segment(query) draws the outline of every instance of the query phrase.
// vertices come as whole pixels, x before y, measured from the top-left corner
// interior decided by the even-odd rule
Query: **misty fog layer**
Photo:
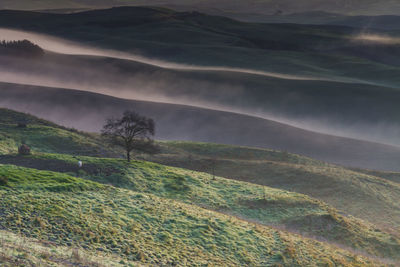
[[[131,108],[156,120],[156,138],[163,140],[178,140],[199,141],[262,147],[287,151],[346,166],[390,170],[400,170],[398,163],[400,156],[400,148],[369,142],[326,135],[308,131],[272,121],[238,114],[178,105],[121,99],[77,90],[54,89],[41,87],[6,84],[0,83],[0,106],[27,112],[63,125],[88,130],[99,130],[104,123],[104,118],[112,116],[119,116],[126,109]]]
[[[222,66],[200,66],[180,64],[142,57],[138,55],[134,55],[117,51],[90,47],[62,39],[42,34],[8,29],[0,28],[0,36],[2,40],[15,40],[28,39],[46,50],[62,54],[79,55],[98,56],[130,60],[146,64],[168,69],[200,71],[225,72],[242,73],[276,78],[280,79],[299,80],[333,81],[349,83],[370,83],[357,79],[353,79],[341,77],[334,78],[310,76],[294,75],[282,73],[269,72],[247,69],[226,67]]]
[[[309,101],[310,105],[318,105],[309,99],[295,92],[301,85],[305,88],[314,86],[311,82],[320,83],[317,87],[331,85],[334,91],[340,88],[351,88],[360,84],[350,84],[348,78],[343,78],[344,83],[336,84],[329,79],[325,79],[234,68],[194,66],[155,60],[116,51],[93,48],[64,40],[40,34],[4,29],[0,29],[1,39],[12,40],[28,39],[50,52],[68,55],[81,55],[80,60],[65,63],[65,57],[54,55],[50,59],[35,64],[9,61],[0,67],[0,81],[3,82],[59,88],[68,88],[100,93],[123,98],[196,106],[217,110],[234,112],[274,120],[302,128],[331,134],[392,144],[398,144],[397,137],[400,132],[400,128],[389,121],[369,124],[365,121],[354,119],[350,120],[341,116],[329,117],[324,114],[300,114],[296,116],[292,111],[297,109],[292,103]],[[260,92],[272,89],[276,87],[274,95],[281,95],[282,100],[276,101],[267,94],[265,98],[260,97]],[[247,83],[252,76],[256,76],[269,83]],[[283,91],[283,82],[287,83],[293,81],[288,86],[294,90]],[[134,67],[124,62],[131,61]],[[97,65],[95,56],[100,58]],[[95,62],[90,64],[86,62],[91,60]],[[127,68],[132,68],[132,71],[126,71]],[[274,108],[274,100],[278,108]],[[272,102],[268,102],[269,97]]]
[[[360,42],[370,43],[374,44],[393,45],[399,45],[400,43],[400,38],[398,37],[394,37],[386,35],[371,34],[363,33],[362,34],[356,35],[353,37],[352,38],[353,41]]]

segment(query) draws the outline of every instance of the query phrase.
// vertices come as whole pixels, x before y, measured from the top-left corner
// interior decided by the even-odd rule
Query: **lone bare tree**
[[[151,137],[154,136],[155,130],[155,124],[153,119],[142,116],[137,113],[133,111],[124,111],[122,118],[118,119],[114,118],[107,119],[106,123],[103,127],[102,132],[102,136],[109,138],[113,144],[120,146],[124,148],[126,152],[126,157],[129,162],[131,158],[130,155],[133,149],[145,150],[150,147],[151,147],[153,143]]]

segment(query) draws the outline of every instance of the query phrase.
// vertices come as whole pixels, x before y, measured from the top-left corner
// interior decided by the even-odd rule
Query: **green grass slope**
[[[199,266],[205,264],[231,266],[246,265],[263,266],[267,265],[302,266],[334,265],[351,266],[367,266],[377,264],[360,256],[356,256],[337,248],[270,228],[242,221],[229,216],[152,195],[112,187],[54,172],[36,170],[7,165],[0,165],[1,172],[9,178],[9,185],[0,187],[0,195],[3,200],[0,205],[0,228],[5,228],[32,238],[38,238],[61,245],[81,247],[86,250],[99,251],[118,254],[126,260],[140,261],[152,265],[184,265]],[[35,177],[48,177],[42,180]],[[78,188],[75,183],[81,184]]]
[[[364,173],[368,175],[370,175],[383,178],[397,183],[400,183],[400,174],[399,172],[381,171],[370,170],[362,169],[354,169],[354,171]]]
[[[181,105],[122,99],[99,94],[67,89],[61,89],[0,83],[0,106],[7,107],[27,112],[31,112],[38,116],[91,132],[100,130],[106,118],[121,115],[123,111],[134,108],[138,112],[154,119],[157,123],[157,138],[165,140],[185,140],[242,145],[278,149],[304,155],[325,161],[352,167],[378,169],[398,171],[400,167],[397,160],[400,156],[400,151],[399,147],[323,134],[305,130],[270,120],[233,113]],[[16,124],[8,124],[11,136],[15,130]],[[207,127],[199,127],[199,125],[207,125]],[[8,132],[4,127],[2,132]]]
[[[292,154],[283,152],[261,149],[202,143],[178,142],[166,142],[161,145],[164,149],[162,153],[145,159],[164,164],[211,173],[215,171],[216,175],[301,193],[319,199],[340,210],[352,215],[385,227],[393,228],[398,231],[400,224],[400,184],[383,178],[389,177],[383,172],[355,171]]]
[[[53,242],[32,238],[28,238],[24,236],[15,234],[8,231],[0,230],[0,264],[5,267],[22,266],[86,266],[103,267],[110,266],[114,267],[125,266],[141,266],[143,265],[136,261],[130,261],[109,253],[105,253],[98,251],[89,251],[78,247],[74,248],[59,245]]]
[[[382,257],[397,257],[400,252],[400,238],[382,231],[368,223],[354,218],[341,215],[334,209],[321,202],[303,195],[286,191],[218,177],[213,178],[211,175],[140,161],[129,163],[121,159],[110,159],[79,156],[79,160],[84,162],[83,168],[78,171],[76,166],[77,158],[72,156],[55,154],[36,154],[32,156],[21,157],[17,156],[6,156],[0,157],[0,163],[4,163],[60,172],[73,175],[77,173],[80,177],[99,182],[103,184],[108,184],[138,192],[150,194],[166,199],[170,199],[231,215],[247,220],[267,225],[285,228],[289,230],[303,233],[304,235],[326,240]],[[4,176],[9,175],[10,171],[7,169],[0,173]],[[38,177],[38,183],[43,181],[47,184],[47,179]],[[78,188],[82,186],[78,182],[72,183]],[[18,178],[19,186],[23,186],[22,179]],[[35,179],[35,174],[26,173]]]
[[[276,227],[280,227],[319,239],[336,243],[380,257],[398,257],[400,250],[400,240],[397,235],[369,223],[379,221],[363,216],[364,221],[343,214],[355,215],[353,209],[367,205],[356,201],[349,207],[339,205],[334,201],[328,201],[333,207],[339,207],[342,213],[320,201],[300,194],[244,182],[212,176],[203,172],[212,172],[211,164],[215,164],[215,170],[218,175],[232,178],[227,170],[234,171],[246,178],[236,178],[260,183],[257,179],[263,173],[279,179],[287,179],[287,176],[300,174],[293,166],[311,171],[328,166],[318,161],[296,155],[274,151],[212,144],[179,142],[161,142],[162,153],[148,159],[191,169],[199,169],[202,173],[141,161],[128,163],[121,159],[96,158],[84,156],[90,154],[101,155],[114,153],[118,156],[118,151],[107,151],[108,147],[103,147],[97,136],[78,132],[57,126],[49,126],[48,122],[31,117],[25,117],[20,113],[5,110],[0,127],[3,138],[0,143],[3,153],[0,157],[0,164],[9,164],[0,171],[0,176],[9,178],[9,185],[31,190],[45,189],[49,191],[70,190],[88,190],[88,185],[68,175],[79,176],[85,179],[141,193],[149,194],[230,215],[250,221]],[[382,208],[386,213],[391,230],[397,222],[396,206],[391,202],[371,200],[368,204],[385,204]],[[34,152],[33,156],[16,156],[16,148],[21,139],[31,146]],[[259,167],[267,162],[279,163],[286,168],[282,169],[277,165],[269,166],[270,170],[260,169],[245,165],[250,163]],[[387,184],[387,191],[376,188],[383,193],[393,190],[393,203],[398,195],[391,184]],[[28,128],[15,127],[15,121],[24,121],[28,123]],[[375,208],[369,212],[359,211],[359,216],[362,212],[373,217],[380,213]],[[17,173],[13,169],[15,165],[31,168]],[[344,199],[348,199],[353,192],[343,189]],[[303,186],[308,185],[316,186],[315,181],[303,181]],[[77,160],[82,160],[85,165],[78,171]],[[48,170],[53,172],[41,172],[39,176],[34,169]],[[347,179],[337,184],[347,186]],[[301,190],[295,186],[290,191]],[[10,175],[14,172],[22,175]],[[64,154],[47,154],[50,152]],[[35,188],[30,184],[34,181]]]
[[[43,152],[54,152],[71,154],[76,155],[93,155],[114,156],[119,154],[111,148],[105,146],[103,141],[98,138],[98,135],[80,132],[74,129],[65,128],[48,121],[23,113],[13,111],[6,109],[0,109],[0,154],[16,153],[19,146],[24,143],[31,147],[33,150]],[[17,123],[23,123],[29,127],[18,127]]]

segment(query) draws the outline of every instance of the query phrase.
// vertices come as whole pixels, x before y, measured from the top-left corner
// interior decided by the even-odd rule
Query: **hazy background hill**
[[[3,71],[14,72],[13,79],[2,72],[3,82],[33,83],[37,85],[55,86],[94,91],[127,98],[132,98],[192,105],[254,115],[287,123],[310,130],[392,144],[398,144],[399,129],[398,92],[400,72],[400,52],[397,33],[392,31],[371,32],[364,36],[361,28],[343,26],[243,23],[226,18],[206,15],[194,12],[176,12],[168,9],[135,7],[101,10],[72,14],[48,14],[32,12],[1,11],[0,25],[4,26],[50,34],[78,42],[82,45],[126,52],[116,58],[116,53],[102,53],[101,58],[46,55],[46,64],[28,63],[9,59]],[[60,43],[58,39],[49,44],[51,38],[30,34],[29,38],[46,49],[69,54],[86,54],[88,49],[72,49],[68,42]],[[201,69],[202,66],[246,69],[240,72],[229,69]],[[1,31],[6,38],[23,38],[23,34],[8,36],[6,32]],[[86,66],[85,72],[79,71],[75,66]],[[176,69],[171,62],[185,64]],[[136,55],[144,57],[142,61],[137,60]]]
[[[149,4],[149,1],[46,1],[2,1],[0,8],[33,9],[49,9],[44,12],[0,10],[0,28],[0,37],[9,41],[0,41],[0,108],[0,122],[0,230],[0,262],[11,265],[96,265],[100,261],[107,265],[148,265],[283,266],[371,266],[397,264],[400,250],[400,172],[400,112],[400,33],[398,28],[389,25],[397,20],[397,16],[381,16],[372,25],[373,16],[352,17],[348,14],[378,14],[399,8],[396,1],[380,4],[370,1],[226,1],[155,1],[150,4],[173,7],[180,12],[162,7],[118,7],[110,9],[93,9],[128,4]],[[98,134],[106,118],[118,116],[128,108],[156,120],[156,154],[149,154],[133,151],[133,161],[124,160],[122,148],[111,146]],[[29,146],[32,153],[21,155],[20,144]],[[250,21],[266,21],[270,23],[249,23],[233,20],[232,17]],[[14,111],[28,112],[45,119]]]
[[[85,130],[98,130],[107,115],[120,113],[121,105],[108,105],[109,97],[100,104],[86,97],[82,91],[90,91],[124,98],[186,105],[183,110],[206,110],[197,108],[208,108],[209,114],[200,116],[201,120],[195,123],[186,116],[183,128],[172,131],[170,126],[183,119],[175,113],[169,114],[164,108],[171,105],[158,104],[157,113],[142,108],[141,112],[160,120],[161,139],[207,141],[268,147],[287,150],[346,165],[397,170],[398,148],[329,136],[321,139],[318,134],[274,122],[279,121],[310,130],[392,144],[399,144],[400,125],[399,110],[400,51],[395,31],[385,31],[391,36],[388,40],[373,32],[362,38],[360,28],[343,26],[245,23],[222,17],[206,15],[196,12],[178,12],[163,8],[134,7],[91,11],[69,14],[56,14],[16,11],[1,11],[0,26],[49,34],[73,41],[18,31],[0,30],[5,39],[29,39],[47,51],[41,58],[28,60],[3,54],[0,77],[4,94],[3,105],[34,113],[56,121],[64,117],[63,123]],[[40,92],[28,98],[25,85],[76,89],[75,96],[58,100],[59,108],[51,112],[38,107],[47,101],[50,107],[55,107],[54,92],[41,87]],[[94,113],[89,107],[108,109],[90,125],[86,112]],[[79,105],[80,115],[69,116],[61,110]],[[240,124],[232,123],[232,113],[215,112],[220,109],[240,114]],[[83,104],[76,99],[81,97],[86,100]]]
[[[303,24],[326,25],[337,25],[355,27],[367,30],[372,29],[379,30],[399,30],[400,26],[399,25],[400,17],[397,12],[392,15],[379,15],[375,16],[361,15],[348,15],[336,13],[320,11],[309,11],[307,12],[303,12],[287,14],[273,15],[237,14],[234,18],[239,20],[256,22],[273,23],[290,23]]]
[[[156,138],[163,140],[183,140],[198,141],[255,146],[289,151],[348,166],[361,167],[373,169],[400,170],[398,163],[400,158],[400,149],[396,147],[358,140],[326,135],[259,118],[233,113],[199,108],[191,106],[178,105],[123,99],[82,91],[0,83],[0,106],[25,111],[67,126],[90,131],[99,131],[107,117],[120,115],[125,109],[132,109],[154,118],[157,124]]]
[[[21,0],[3,0],[0,6],[0,8],[9,9],[35,10],[42,9],[60,9],[83,8],[100,8],[125,5],[154,5],[165,6],[187,10],[192,10],[194,9],[202,11],[235,16],[236,13],[261,14],[274,14],[278,12],[289,13],[312,11],[324,11],[347,14],[377,15],[386,14],[398,14],[400,10],[400,3],[395,0],[385,0],[381,1],[365,0],[338,0],[334,1],[314,0],[290,1],[292,0],[248,0],[244,1],[238,0],[224,0],[220,1],[202,0],[153,0],[149,1],[141,0],[77,0],[69,0],[49,1],[41,0],[37,1]]]

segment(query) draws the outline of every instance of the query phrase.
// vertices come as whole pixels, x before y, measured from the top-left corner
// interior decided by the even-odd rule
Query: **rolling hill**
[[[268,120],[239,114],[187,106],[121,99],[103,95],[80,91],[8,84],[1,84],[0,92],[1,96],[0,105],[4,107],[14,108],[22,111],[31,113],[66,126],[89,131],[99,131],[107,117],[120,115],[125,109],[132,109],[155,119],[157,127],[156,137],[163,140],[183,140],[221,143],[262,147],[282,150],[305,155],[323,160],[348,166],[385,170],[399,170],[398,163],[400,151],[397,147],[316,133]]]
[[[87,90],[128,98],[192,105],[208,108],[221,109],[276,120],[310,130],[354,138],[397,145],[400,132],[398,102],[400,52],[395,31],[374,31],[362,36],[363,28],[342,26],[244,23],[221,17],[211,16],[194,12],[176,12],[168,9],[136,7],[92,11],[70,14],[52,14],[33,12],[1,11],[0,26],[49,34],[53,37],[22,33],[12,34],[8,31],[0,30],[6,38],[30,38],[50,51],[69,54],[65,56],[48,52],[40,62],[1,58],[7,63],[1,71],[2,82],[32,83],[36,85]],[[386,36],[395,43],[380,42],[378,37]],[[53,39],[55,35],[69,40]],[[77,66],[85,67],[85,71],[81,71]],[[77,42],[72,46],[70,40]]]
[[[322,63],[314,58],[313,53],[321,56],[338,55],[371,59],[365,54],[354,54],[358,50],[383,52],[391,47],[375,43],[372,47],[359,42],[354,42],[353,37],[363,33],[367,33],[380,35],[399,36],[395,31],[383,30],[366,32],[363,26],[355,25],[351,27],[338,25],[319,25],[248,23],[238,21],[224,17],[207,15],[199,12],[178,12],[170,9],[153,7],[123,7],[109,9],[88,11],[69,14],[60,14],[36,12],[1,10],[0,27],[17,29],[48,34],[69,40],[77,41],[83,44],[142,54],[151,58],[156,58],[191,64],[206,65],[239,66],[243,68],[261,69],[268,70],[269,65],[265,61],[270,55],[256,52],[279,51],[290,51],[294,55],[301,56],[315,65]],[[226,54],[222,54],[212,50],[218,48],[226,48]],[[34,24],[29,23],[33,19],[38,22]],[[346,53],[350,48],[352,53]],[[306,69],[308,64],[303,64]],[[285,73],[290,71],[285,68]],[[330,61],[334,60],[333,56]]]
[[[39,153],[23,157],[10,154],[0,156],[0,176],[3,185],[0,189],[3,201],[0,208],[3,215],[0,224],[3,229],[43,240],[52,246],[78,246],[82,255],[90,255],[98,251],[106,253],[100,256],[110,260],[109,253],[117,253],[124,260],[141,261],[148,264],[170,264],[184,260],[188,263],[204,260],[218,264],[234,265],[241,264],[270,265],[276,263],[291,265],[317,264],[331,261],[347,265],[357,261],[368,264],[368,260],[360,257],[350,259],[350,255],[333,247],[326,247],[325,259],[319,258],[322,254],[313,247],[316,241],[277,230],[271,227],[285,228],[307,236],[353,248],[378,257],[396,259],[400,245],[399,237],[369,223],[350,216],[346,216],[322,202],[300,194],[218,177],[214,178],[207,174],[141,161],[129,163],[120,159],[84,157],[81,150],[73,152],[65,150],[65,138],[69,135],[69,148],[84,146],[89,139],[96,143],[95,137],[51,124],[46,121],[9,111],[2,111],[1,133],[7,133],[7,127],[24,136],[27,144],[35,144],[34,151],[44,151],[71,153],[75,155]],[[285,240],[264,245],[281,252],[280,246],[287,247],[285,242],[294,242],[290,253],[279,256],[274,252],[267,254],[260,253],[266,238],[276,239],[278,235]],[[54,137],[38,140],[33,133],[40,132],[39,127],[46,127],[53,131]],[[49,256],[44,260],[60,258],[60,262],[67,261],[65,249],[61,247],[53,258]],[[197,232],[203,216],[205,221],[212,219],[215,223],[204,231]],[[14,120],[22,120],[28,123],[28,128],[18,128]],[[78,158],[84,162],[84,167],[78,171],[75,165]],[[3,148],[9,146],[11,152],[16,144],[0,143]],[[256,232],[244,234],[252,225],[256,225]],[[19,248],[12,244],[5,243],[13,249],[23,251],[28,248]],[[239,246],[246,247],[246,254],[241,255]],[[169,253],[167,257],[159,252],[161,248]],[[55,142],[51,149],[45,144]],[[220,251],[223,246],[233,250]],[[6,236],[11,236],[9,232],[1,232]],[[192,151],[198,151],[195,143]],[[14,134],[17,143],[19,137]],[[251,241],[254,237],[259,241]],[[213,248],[206,246],[211,243]]]
[[[1,225],[14,232],[22,231],[22,235],[47,241],[53,246],[81,247],[83,251],[89,254],[98,251],[104,251],[106,255],[120,255],[122,265],[138,261],[146,265],[163,264],[170,265],[184,262],[191,265],[200,265],[207,262],[217,265],[235,266],[243,264],[266,265],[278,264],[300,266],[306,264],[326,264],[331,262],[348,266],[359,264],[372,265],[376,263],[360,256],[354,256],[345,251],[267,227],[259,226],[224,215],[147,194],[143,194],[111,187],[61,174],[1,165],[0,170],[11,177],[9,187],[1,186],[0,193],[3,199],[1,206],[2,212],[7,215],[1,217]],[[42,182],[39,177],[47,177]]]
[[[302,2],[266,0],[256,1],[154,0],[155,7],[107,7],[125,5],[140,5],[146,1],[114,0],[71,0],[27,2],[6,0],[0,3],[0,39],[0,75],[0,266],[305,266],[397,266],[400,261],[400,142],[399,90],[400,86],[400,33],[398,28],[389,26],[397,16],[377,16],[376,27],[364,29],[364,23],[372,19],[368,16],[350,16],[394,12],[400,7],[397,1],[387,1],[384,5],[368,0],[336,1],[306,0]],[[107,118],[119,116],[126,110],[133,110],[156,121],[156,149],[150,153],[134,151],[132,161],[125,159],[123,149],[112,145],[98,133]],[[270,23],[243,22],[228,17],[242,17],[250,20],[271,19]],[[17,9],[49,9],[40,11],[1,10],[13,6]],[[30,146],[31,153],[21,153],[20,144]],[[305,16],[315,25],[295,22]],[[326,9],[341,15],[327,14]],[[223,17],[209,14],[228,14]]]
[[[389,173],[374,171],[347,169],[289,153],[263,149],[212,144],[187,142],[166,142],[161,144],[164,150],[158,155],[143,157],[144,159],[168,165],[191,169],[253,183],[305,194],[321,200],[336,208],[354,216],[368,220],[382,226],[397,229],[400,225],[400,216],[391,216],[400,210],[396,200],[399,187],[399,173]]]
[[[400,28],[398,25],[400,18],[398,14],[373,16],[359,15],[345,15],[336,13],[319,11],[312,11],[308,12],[304,12],[282,15],[265,15],[237,14],[235,19],[252,22],[275,23],[291,23],[300,24],[323,25],[333,25],[346,26],[364,29],[365,30],[394,30],[398,31]]]

